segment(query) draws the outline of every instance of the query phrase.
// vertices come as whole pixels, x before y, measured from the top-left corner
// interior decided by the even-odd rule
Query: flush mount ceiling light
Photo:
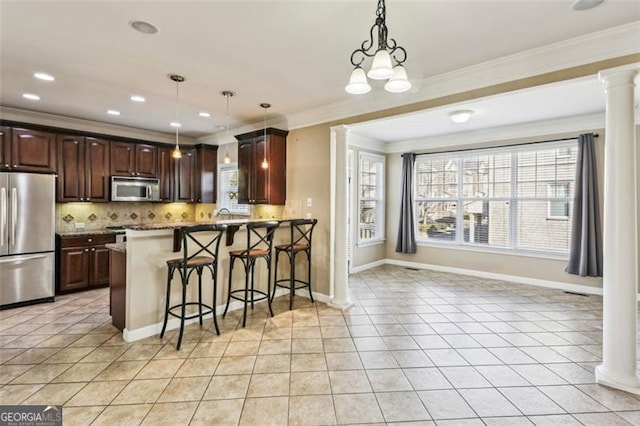
[[[406,72],[402,64],[406,61],[407,55],[406,50],[397,44],[395,40],[387,38],[388,32],[386,24],[386,9],[384,0],[379,0],[376,12],[376,20],[370,30],[369,39],[363,41],[360,48],[352,52],[350,60],[354,67],[349,82],[345,89],[349,94],[363,94],[369,92],[371,88],[367,81],[367,77],[376,80],[388,80],[384,87],[388,91],[394,93],[405,92],[411,88],[411,84],[408,80]],[[366,74],[361,66],[367,57],[373,57],[371,68]],[[377,45],[374,51],[374,38],[377,38]]]
[[[131,97],[130,95],[130,100],[134,102],[139,102],[141,103],[146,101],[146,100],[143,96],[137,95],[132,95]]]
[[[182,156],[179,145],[179,129],[181,125],[179,121],[179,84],[185,81],[185,77],[175,74],[169,74],[168,77],[176,83],[176,121],[171,123],[171,126],[175,127],[176,131],[176,143],[174,151],[173,149],[172,157],[179,160]]]
[[[54,81],[55,79],[52,75],[45,73],[41,72],[37,72],[33,74],[35,78],[45,81]]]
[[[604,2],[604,0],[574,0],[571,4],[571,8],[575,11],[583,11],[588,10],[594,8],[598,6]]]
[[[158,32],[158,28],[153,25],[149,23],[144,21],[134,20],[135,21],[130,21],[129,24],[132,28],[141,33],[146,34],[154,34]]]
[[[31,100],[40,100],[40,98],[38,95],[29,93],[24,93],[22,96],[23,98]]]
[[[110,115],[119,116],[121,113],[119,111],[115,110],[107,110],[107,113]]]
[[[264,142],[266,147],[267,135],[267,123],[266,119],[267,117],[267,109],[271,107],[271,104],[267,103],[261,103],[260,105],[264,110]],[[267,150],[265,147],[264,152],[264,157],[261,166],[264,169],[268,169],[269,165],[266,156]]]
[[[227,138],[229,134],[229,99],[235,95],[235,92],[227,90],[220,92],[220,94],[226,98],[226,128]],[[225,164],[229,164],[231,163],[231,159],[228,152],[228,147],[225,146],[225,153],[224,162]]]
[[[469,110],[458,110],[449,113],[449,117],[452,122],[458,124],[467,122],[471,116],[474,112],[475,111]]]

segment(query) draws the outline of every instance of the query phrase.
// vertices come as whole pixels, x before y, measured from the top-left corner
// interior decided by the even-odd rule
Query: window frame
[[[238,167],[237,163],[222,163],[218,165],[218,199],[216,203],[217,210],[224,208],[229,210],[230,214],[237,215],[246,216],[250,216],[251,212],[249,204],[237,204],[235,205],[244,207],[241,209],[235,208],[225,205],[221,202],[223,194],[225,193],[225,189],[223,187],[223,180],[222,175],[224,172],[233,171],[238,172]],[[236,191],[237,194],[237,188]]]
[[[385,241],[385,186],[386,156],[363,151],[358,151],[357,176],[357,247],[379,244]],[[362,164],[363,160],[369,161],[377,164],[376,177],[376,197],[362,197],[362,173],[363,175]],[[375,202],[376,209],[375,225],[372,227],[365,223],[361,222],[362,213],[361,206],[363,201]],[[363,225],[367,228],[374,229],[375,238],[365,238],[361,237],[361,232]]]
[[[549,217],[549,207],[547,209],[544,219],[551,220],[569,221],[572,213],[571,204],[572,200],[571,187],[575,177],[571,180],[557,180],[546,184],[567,184],[567,197],[557,197],[547,192],[547,197],[518,197],[518,165],[517,160],[519,152],[541,151],[555,149],[556,153],[555,166],[568,163],[561,161],[571,156],[563,154],[561,150],[577,149],[577,138],[557,141],[539,142],[532,148],[532,144],[528,144],[466,150],[418,155],[416,159],[416,163],[427,158],[430,160],[445,159],[456,162],[458,174],[456,196],[451,198],[433,197],[419,197],[418,184],[418,163],[414,168],[413,185],[414,221],[416,240],[418,245],[437,247],[459,248],[472,251],[501,253],[519,255],[523,254],[554,258],[566,258],[568,251],[563,250],[534,248],[519,246],[518,233],[519,229],[518,216],[518,202],[534,201],[547,202],[547,207],[553,202],[565,202],[569,207],[569,216],[561,217]],[[508,197],[501,196],[469,197],[464,197],[464,159],[471,157],[478,157],[489,154],[510,154],[510,179],[509,183],[510,191]],[[508,203],[508,244],[503,246],[465,241],[464,213],[465,205],[468,201],[504,202]],[[418,205],[423,202],[431,203],[446,202],[455,204],[455,236],[453,240],[426,238],[421,238]]]

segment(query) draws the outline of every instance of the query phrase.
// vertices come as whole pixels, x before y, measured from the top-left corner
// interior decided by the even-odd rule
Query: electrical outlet
[[[310,213],[306,213],[306,219],[312,219],[312,214]]]
[[[76,224],[75,222],[75,229],[79,230],[80,229],[84,229],[85,227],[85,223],[81,222],[77,222]]]
[[[307,199],[307,207],[312,207],[312,198],[310,197],[308,198]]]

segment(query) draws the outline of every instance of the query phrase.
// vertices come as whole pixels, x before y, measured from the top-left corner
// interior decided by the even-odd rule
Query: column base
[[[597,366],[595,370],[596,382],[601,385],[631,393],[636,395],[640,395],[640,381],[637,376],[633,376],[626,378],[615,377],[604,369],[604,365]]]
[[[332,298],[327,305],[332,308],[343,310],[343,311],[348,309],[353,306],[354,306],[354,303],[348,299],[344,300],[338,300],[334,298]]]

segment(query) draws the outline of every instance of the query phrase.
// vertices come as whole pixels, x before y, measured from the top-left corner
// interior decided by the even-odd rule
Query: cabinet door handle
[[[96,252],[94,251],[97,249],[93,248],[91,250],[92,252]]]
[[[92,242],[92,239],[90,238],[86,241],[91,242]]]
[[[87,252],[89,251],[89,250],[88,248],[83,251]]]

